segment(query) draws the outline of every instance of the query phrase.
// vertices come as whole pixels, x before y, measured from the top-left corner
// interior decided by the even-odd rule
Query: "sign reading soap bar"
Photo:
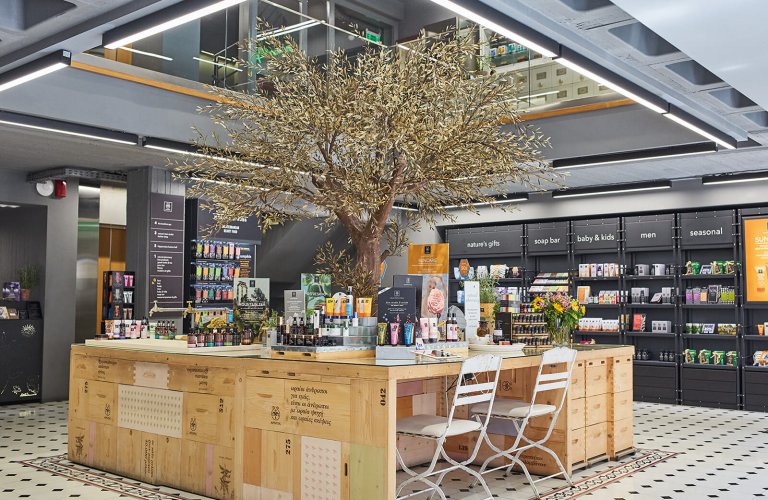
[[[568,222],[556,222],[554,223],[528,224],[528,242],[529,254],[533,255],[566,253],[567,249],[568,237]]]
[[[451,247],[451,251],[454,256],[471,257],[492,254],[509,254],[514,255],[522,253],[522,241],[523,231],[522,226],[502,226],[504,227],[483,228],[468,230],[449,230],[446,235],[447,240]]]
[[[575,251],[604,250],[616,250],[618,246],[618,227],[619,229],[618,219],[611,219],[600,222],[596,221],[589,223],[574,223],[573,232],[573,247]]]
[[[681,246],[686,247],[721,245],[726,245],[732,243],[733,239],[732,232],[733,216],[732,211],[716,211],[714,212],[708,212],[686,213],[680,215]]]
[[[381,322],[385,318],[392,321],[396,319],[399,314],[401,321],[405,321],[406,317],[410,315],[412,319],[416,317],[416,287],[405,287],[401,288],[391,287],[381,288],[378,293],[378,321]]]

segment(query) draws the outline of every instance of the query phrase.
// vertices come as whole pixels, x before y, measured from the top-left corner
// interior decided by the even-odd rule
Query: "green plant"
[[[23,266],[19,271],[19,281],[21,289],[32,289],[36,287],[39,282],[39,277],[40,271],[38,266],[34,265]]]
[[[473,280],[479,282],[479,289],[480,303],[492,303],[496,302],[496,297],[494,288],[497,284],[496,278],[490,275],[483,278],[477,278]]]

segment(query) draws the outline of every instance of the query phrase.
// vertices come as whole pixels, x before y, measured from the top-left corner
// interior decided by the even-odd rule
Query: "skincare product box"
[[[635,267],[635,274],[639,276],[648,276],[650,271],[650,266],[647,264],[636,264]]]
[[[651,333],[671,333],[672,329],[672,321],[651,321]]]
[[[620,328],[620,323],[618,319],[603,319],[601,323],[601,330],[608,332],[618,332]]]

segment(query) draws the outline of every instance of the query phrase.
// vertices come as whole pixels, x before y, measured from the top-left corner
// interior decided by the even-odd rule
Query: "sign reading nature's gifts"
[[[411,244],[408,249],[408,274],[422,275],[421,295],[422,299],[420,311],[422,317],[431,318],[436,318],[440,321],[446,318],[449,303],[448,286],[449,260],[449,244]]]

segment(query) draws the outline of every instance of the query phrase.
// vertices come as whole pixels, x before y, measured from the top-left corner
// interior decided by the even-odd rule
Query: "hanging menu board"
[[[757,218],[743,218],[743,230],[744,266],[743,271],[745,278],[745,294],[747,303],[768,303],[768,218],[764,217]]]
[[[573,247],[574,251],[579,252],[605,250],[617,250],[619,238],[619,222],[618,218],[589,221],[577,221],[573,223]]]
[[[215,233],[210,235],[210,239],[214,239],[219,238],[229,240],[236,240],[251,241],[255,243],[261,243],[262,233],[255,216],[251,216],[233,221],[223,227]],[[197,221],[198,231],[202,233],[207,228],[213,226],[215,222],[213,213],[206,209],[202,208],[202,203],[197,203]]]
[[[159,307],[170,308],[183,308],[183,295],[184,279],[183,275],[184,239],[184,219],[185,201],[183,196],[152,193],[150,197],[149,264],[149,304],[151,308],[156,301]]]
[[[568,235],[568,222],[554,222],[550,223],[530,224],[527,226],[528,230],[528,254],[533,255],[562,254],[567,253]]]
[[[682,248],[690,248],[700,246],[730,245],[733,241],[732,229],[733,219],[733,211],[727,210],[719,211],[687,213],[680,214],[680,240]]]
[[[240,252],[240,256],[237,260],[239,265],[240,271],[240,277],[253,277],[253,260],[254,246],[250,245],[239,244]]]
[[[522,244],[523,230],[522,226],[501,226],[497,227],[464,229],[454,229],[446,231],[446,237],[454,257],[472,257],[497,254],[518,255],[522,253]]]
[[[625,218],[625,227],[626,249],[630,251],[639,249],[659,247],[661,248],[672,247],[673,243],[673,231],[674,215],[670,215],[629,217]]]

